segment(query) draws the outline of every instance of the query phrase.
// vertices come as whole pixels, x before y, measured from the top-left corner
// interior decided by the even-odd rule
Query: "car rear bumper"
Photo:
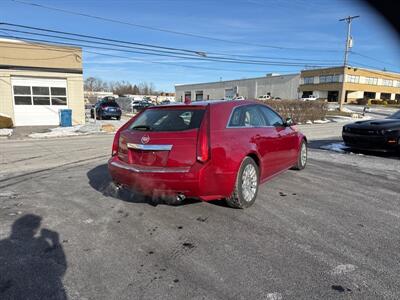
[[[362,135],[343,132],[342,136],[344,141],[345,145],[349,147],[361,150],[372,151],[387,152],[396,151],[400,150],[400,138],[396,137],[392,137],[371,135]],[[393,143],[389,143],[389,139],[393,141],[393,138],[397,142]]]
[[[121,161],[116,155],[108,160],[108,168],[111,176],[114,182],[130,189],[133,189],[145,195],[164,197],[169,196],[174,196],[181,194],[188,198],[199,198],[205,201],[222,198],[229,196],[232,191],[236,174],[230,173],[216,173],[210,164],[204,164],[196,163],[192,166],[188,167],[150,167],[131,164]]]
[[[110,112],[112,111],[104,111],[101,113],[103,117],[104,116],[117,117],[121,116],[122,112],[120,111]]]

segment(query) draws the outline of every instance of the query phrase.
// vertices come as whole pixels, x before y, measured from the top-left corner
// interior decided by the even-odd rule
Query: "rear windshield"
[[[114,107],[118,107],[120,106],[116,103],[118,102],[112,101],[108,102],[105,102],[101,104],[104,106]]]
[[[180,131],[192,129],[199,128],[205,111],[201,109],[148,109],[141,114],[131,125],[130,128],[131,130],[154,131]]]

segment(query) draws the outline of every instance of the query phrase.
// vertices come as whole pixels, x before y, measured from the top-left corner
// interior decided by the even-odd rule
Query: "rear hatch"
[[[206,106],[169,106],[146,109],[125,131],[121,132],[119,143],[118,157],[124,162],[145,167],[187,167],[193,165],[196,160],[196,155],[198,132],[201,123],[205,113]]]

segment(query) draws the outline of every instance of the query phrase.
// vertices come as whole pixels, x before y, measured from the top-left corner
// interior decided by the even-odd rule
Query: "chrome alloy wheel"
[[[242,193],[244,200],[248,202],[252,201],[255,195],[257,188],[258,181],[258,177],[257,172],[255,168],[252,164],[248,164],[245,168],[242,174]]]
[[[301,149],[300,157],[301,161],[301,165],[304,167],[307,161],[307,147],[305,143],[303,143]]]

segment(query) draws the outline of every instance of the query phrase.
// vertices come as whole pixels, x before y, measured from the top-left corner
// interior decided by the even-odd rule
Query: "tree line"
[[[84,90],[94,92],[113,92],[114,94],[121,95],[131,94],[136,95],[155,95],[166,94],[161,91],[157,91],[153,83],[142,82],[138,84],[133,84],[127,81],[105,81],[99,78],[95,77],[87,77],[84,82]]]

